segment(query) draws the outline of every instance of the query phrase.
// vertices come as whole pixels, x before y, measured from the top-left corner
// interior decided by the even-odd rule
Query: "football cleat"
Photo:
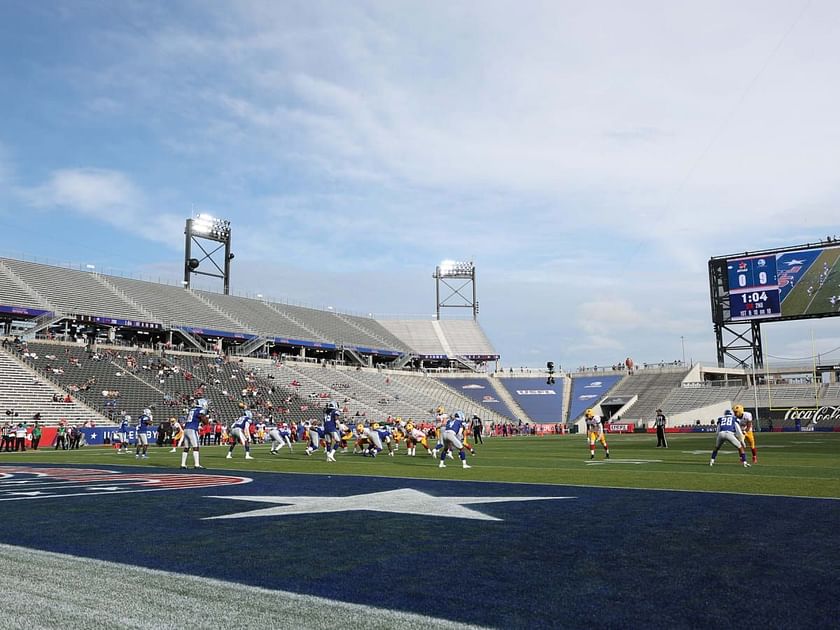
[[[710,467],[714,465],[714,460],[710,460],[709,465]]]
[[[444,462],[442,460],[439,464],[439,468],[446,468],[446,466]]]
[[[468,469],[472,467],[464,462],[463,464],[463,468],[466,469]]]
[[[232,453],[229,452],[226,456],[226,459],[232,459]]]
[[[246,453],[245,458],[247,460],[254,459],[251,455]]]
[[[197,469],[205,469],[205,467],[201,465],[195,465],[194,468]]]
[[[751,464],[745,461],[744,460],[743,465],[746,469],[747,468],[751,466]]]

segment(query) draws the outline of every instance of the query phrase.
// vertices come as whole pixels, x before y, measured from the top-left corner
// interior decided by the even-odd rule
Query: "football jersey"
[[[725,415],[718,418],[718,432],[727,431],[735,433],[739,431],[740,425],[737,418],[733,415]]]
[[[740,419],[739,419],[741,424],[744,431],[753,431],[753,418],[751,412],[744,411]]]
[[[340,415],[340,411],[336,410],[327,410],[324,414],[324,431],[328,433],[338,432],[338,418]]]
[[[189,429],[197,431],[200,429],[201,419],[202,414],[203,416],[203,409],[199,408],[192,408],[188,413],[185,419],[184,425],[184,429]]]

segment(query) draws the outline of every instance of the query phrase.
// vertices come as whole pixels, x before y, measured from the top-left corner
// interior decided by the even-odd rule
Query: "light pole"
[[[679,338],[681,339],[682,353],[682,362],[684,366],[685,364],[685,350],[684,335]]]

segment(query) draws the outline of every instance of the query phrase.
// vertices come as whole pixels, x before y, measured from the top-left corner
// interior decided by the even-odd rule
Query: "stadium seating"
[[[117,421],[124,411],[136,418],[144,407],[158,405],[163,402],[163,392],[133,377],[131,373],[113,361],[124,352],[108,348],[98,348],[96,353],[88,351],[85,346],[54,342],[29,342],[27,346],[31,356],[25,358],[27,363],[45,377],[105,416]]]
[[[147,320],[146,315],[116,294],[110,291],[90,273],[24,261],[4,259],[2,261],[14,274],[63,313],[68,314],[80,314],[136,320]]]
[[[637,395],[639,400],[622,415],[622,420],[649,421],[654,418],[656,410],[661,407],[674,388],[679,387],[689,370],[685,368],[651,368],[644,370],[638,370],[632,375],[625,376],[610,392],[610,396],[620,397]],[[570,418],[571,422],[576,418]]]
[[[34,375],[7,352],[0,350],[0,381],[3,385],[0,389],[0,423],[15,419],[14,416],[3,415],[7,410],[17,412],[19,421],[30,423],[36,413],[41,413],[41,424],[56,424],[63,419],[75,424],[90,422],[97,424],[108,424],[106,420],[99,414],[81,404],[72,396],[73,402],[54,402],[53,397],[57,395],[63,399],[67,393],[44,378]]]
[[[731,400],[739,394],[741,388],[737,386],[733,387],[716,387],[675,387],[662,403],[661,408],[666,416],[691,410]]]
[[[204,291],[196,291],[206,300],[217,305],[223,310],[229,313],[249,329],[265,336],[285,338],[299,340],[323,341],[327,339],[310,328],[305,327],[286,316],[276,309],[259,300]]]

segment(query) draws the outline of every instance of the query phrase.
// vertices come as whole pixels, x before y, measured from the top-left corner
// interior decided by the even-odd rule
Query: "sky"
[[[435,316],[435,266],[445,259],[474,261],[480,323],[506,366],[608,365],[632,356],[637,363],[680,360],[716,361],[706,265],[711,256],[811,242],[840,233],[839,37],[840,4],[830,0],[653,2],[494,1],[268,2],[36,2],[4,0],[0,13],[0,254],[78,264],[177,283],[182,271],[185,219],[199,211],[231,220],[233,238],[232,292],[381,317]],[[782,360],[808,358],[815,352],[840,359],[840,319],[762,326],[766,354]]]

